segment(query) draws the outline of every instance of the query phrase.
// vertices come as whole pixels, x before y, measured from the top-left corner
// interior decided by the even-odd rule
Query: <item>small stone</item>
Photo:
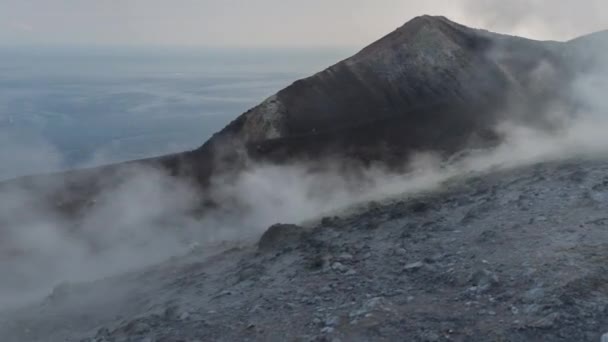
[[[424,263],[420,261],[416,262],[415,262],[405,265],[403,269],[406,271],[416,271],[424,267]]]
[[[338,256],[338,259],[345,261],[349,261],[353,259],[353,255],[349,253],[343,253]]]
[[[103,327],[97,330],[96,337],[106,337],[110,335],[110,332],[108,328],[107,327]]]
[[[536,302],[543,298],[545,294],[545,292],[543,288],[538,287],[528,290],[523,296],[523,297],[526,302],[531,303]]]
[[[478,271],[472,274],[469,279],[469,283],[472,283],[473,286],[468,290],[472,292],[482,293],[486,292],[495,287],[500,283],[499,279],[496,274],[488,270],[481,270],[483,271]]]
[[[334,327],[338,325],[340,320],[338,316],[334,316],[329,318],[325,321],[325,325],[329,327]]]
[[[608,333],[604,333],[606,334],[603,334],[601,338],[601,342],[608,342]]]
[[[552,313],[542,318],[532,322],[527,325],[533,328],[540,329],[548,329],[553,328],[559,316],[560,315],[556,313]]]
[[[436,333],[432,332],[427,332],[423,337],[423,341],[428,342],[436,342],[440,340],[440,336]]]
[[[326,293],[331,291],[332,290],[330,286],[326,286],[322,287],[319,291],[321,293]]]
[[[256,313],[260,311],[262,309],[260,305],[258,304],[254,306],[249,310],[249,313]]]
[[[526,305],[523,309],[523,311],[527,314],[535,314],[539,312],[542,308],[540,305],[536,304],[529,304],[531,305]]]
[[[199,253],[204,251],[204,249],[199,242],[197,242],[195,241],[188,245],[188,253],[195,254]]]
[[[72,283],[64,282],[57,285],[53,288],[51,293],[48,298],[53,301],[65,299],[73,291],[73,287]]]
[[[135,324],[128,329],[129,332],[135,334],[143,334],[148,332],[149,330],[150,332],[150,327],[148,324],[141,322],[139,322]]]
[[[182,320],[187,320],[190,316],[191,315],[187,312],[183,312],[180,316],[179,319]]]
[[[339,272],[345,272],[349,270],[346,266],[339,262],[334,262],[331,266],[332,269]]]
[[[540,217],[530,218],[528,222],[530,225],[533,224],[540,222],[544,222],[548,220],[547,219],[545,216],[538,216]]]
[[[332,327],[325,327],[321,329],[321,333],[326,334],[330,334],[334,332],[336,330]]]
[[[355,275],[359,272],[355,271],[357,270],[352,269],[348,270],[345,274],[346,276],[350,276]]]
[[[373,297],[365,302],[359,309],[350,312],[349,315],[350,318],[365,317],[369,317],[373,311],[380,310],[386,310],[386,300],[382,297]]]
[[[430,207],[427,203],[423,202],[417,202],[410,205],[410,210],[414,212],[415,213],[421,213],[425,212],[430,209]]]
[[[332,218],[330,217],[323,217],[321,220],[321,224],[324,226],[328,226],[332,224]]]
[[[258,249],[263,252],[280,250],[290,245],[294,245],[299,241],[304,229],[300,226],[289,224],[275,224],[267,229],[267,231],[263,234],[258,243]]]

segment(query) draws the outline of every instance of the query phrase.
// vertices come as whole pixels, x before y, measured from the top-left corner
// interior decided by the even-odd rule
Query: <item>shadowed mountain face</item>
[[[412,152],[430,150],[451,155],[467,147],[495,143],[501,137],[493,130],[500,120],[524,121],[538,125],[547,125],[545,113],[556,106],[573,110],[576,103],[569,98],[569,85],[576,76],[582,61],[579,51],[588,48],[584,39],[570,43],[540,42],[467,28],[442,17],[425,16],[414,19],[352,57],[308,78],[297,81],[239,117],[193,154],[199,156],[208,154],[213,146],[221,146],[227,143],[245,146],[248,156],[280,162],[295,159],[317,159],[321,156],[352,158],[363,162],[374,161],[402,164]],[[586,62],[596,57],[595,63],[601,62],[592,50],[585,55]],[[222,157],[234,152],[222,149]],[[597,40],[607,35],[598,35]]]
[[[448,156],[469,147],[487,146],[499,142],[501,137],[494,129],[502,121],[521,121],[549,129],[553,127],[546,114],[556,108],[572,114],[581,104],[569,95],[571,85],[580,73],[601,65],[604,57],[597,45],[608,41],[608,33],[598,33],[565,43],[536,41],[473,29],[454,23],[443,17],[422,16],[414,19],[351,57],[308,78],[297,81],[240,116],[196,150],[134,163],[159,164],[173,174],[191,177],[204,186],[214,174],[243,169],[250,160],[266,160],[281,163],[297,160],[353,160],[364,163],[380,162],[393,166],[402,166],[414,152],[434,151]],[[66,182],[70,197],[86,197],[106,184],[102,176],[119,174],[126,164],[68,173],[59,176]]]

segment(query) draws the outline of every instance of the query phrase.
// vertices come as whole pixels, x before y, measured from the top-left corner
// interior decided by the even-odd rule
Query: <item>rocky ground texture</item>
[[[211,255],[202,246],[155,267],[91,283],[67,285],[58,288],[41,303],[3,316],[0,326],[2,341],[158,342],[163,341],[579,341],[598,341],[608,329],[608,166],[608,162],[576,160],[543,164],[450,180],[437,191],[365,204],[356,210],[300,226],[286,224],[272,226],[257,242],[245,243]]]

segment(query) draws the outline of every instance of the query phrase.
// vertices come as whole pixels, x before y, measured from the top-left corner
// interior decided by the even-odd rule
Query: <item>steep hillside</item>
[[[257,245],[252,241],[215,254],[202,247],[154,267],[90,283],[61,285],[43,301],[0,317],[0,335],[5,342],[42,341],[351,341],[600,341],[600,335],[608,330],[608,282],[606,264],[608,257],[608,217],[603,209],[608,202],[607,162],[603,161],[573,160],[565,162],[546,163],[488,174],[474,174],[449,180],[434,190],[399,196],[386,201],[367,204],[303,226],[279,225],[270,228]]]
[[[342,156],[358,159],[402,163],[413,151],[434,150],[450,154],[468,146],[492,143],[498,139],[494,127],[502,118],[542,122],[545,108],[562,99],[566,89],[562,86],[572,79],[572,69],[561,56],[568,46],[551,42],[540,42],[500,35],[468,28],[441,17],[424,16],[414,19],[355,55],[313,76],[296,82],[241,116],[210,141],[236,140],[245,145],[250,155],[279,161],[323,155]],[[543,67],[556,71],[551,77],[537,78],[534,72]]]

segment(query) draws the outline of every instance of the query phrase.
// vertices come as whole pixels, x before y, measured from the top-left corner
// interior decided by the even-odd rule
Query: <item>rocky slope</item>
[[[57,288],[44,302],[1,316],[0,333],[3,341],[354,341],[596,341],[608,330],[608,284],[606,264],[608,257],[608,219],[604,209],[608,203],[607,161],[574,160],[533,165],[486,174],[471,174],[450,179],[434,190],[398,196],[387,201],[368,203],[303,226],[279,225],[270,228],[257,243],[247,242],[217,254],[200,247],[187,254],[147,269],[86,284],[67,284]]]

